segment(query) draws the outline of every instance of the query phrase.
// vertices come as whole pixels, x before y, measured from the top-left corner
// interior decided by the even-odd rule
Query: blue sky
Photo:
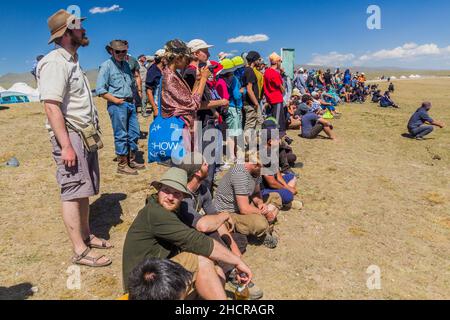
[[[410,67],[417,68],[450,69],[450,0],[417,0],[405,1],[397,0],[301,1],[213,1],[162,1],[102,0],[64,1],[58,0],[39,1],[24,0],[20,1],[0,1],[1,12],[0,27],[4,40],[0,50],[0,75],[11,72],[25,72],[29,70],[35,57],[52,49],[47,43],[49,35],[46,20],[56,10],[76,4],[81,8],[82,16],[89,18],[84,24],[92,45],[80,50],[81,61],[85,70],[95,68],[108,57],[104,48],[110,39],[122,38],[130,41],[130,52],[134,55],[155,53],[169,39],[178,38],[188,41],[194,38],[201,38],[216,46],[212,50],[212,59],[220,52],[239,54],[244,51],[257,50],[265,57],[283,47],[296,49],[296,63],[320,63],[338,66],[349,65]],[[377,4],[381,10],[381,30],[369,30],[366,25],[369,14],[365,13],[370,4]],[[265,41],[249,43],[228,43],[229,39],[260,34]],[[90,10],[96,7],[118,9],[103,13],[92,14]]]

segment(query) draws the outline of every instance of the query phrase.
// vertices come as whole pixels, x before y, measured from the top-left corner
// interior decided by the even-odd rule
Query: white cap
[[[154,61],[155,57],[153,56],[145,56],[147,61]]]
[[[187,45],[191,50],[193,53],[198,51],[202,49],[205,49],[213,47],[213,45],[210,45],[208,44],[204,41],[200,39],[194,39],[187,43]]]
[[[318,98],[319,97],[319,93],[315,91],[311,93],[311,96],[314,98]]]
[[[154,55],[155,56],[162,57],[165,53],[166,51],[164,49],[160,49],[156,51]]]
[[[301,68],[298,70],[302,73],[305,71],[303,70],[305,69]]]

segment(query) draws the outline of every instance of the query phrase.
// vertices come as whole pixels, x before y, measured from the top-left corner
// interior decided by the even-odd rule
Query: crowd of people
[[[248,299],[260,299],[264,293],[253,281],[253,272],[243,259],[249,241],[275,250],[279,240],[274,229],[280,211],[291,209],[300,210],[304,206],[298,197],[298,176],[293,169],[297,160],[288,133],[297,132],[304,139],[315,139],[324,131],[324,138],[337,139],[330,119],[341,118],[337,108],[341,103],[364,102],[367,96],[379,92],[376,86],[367,86],[364,73],[321,71],[298,69],[292,82],[283,70],[281,57],[273,52],[266,64],[257,51],[250,51],[234,58],[220,57],[219,61],[211,61],[209,49],[213,46],[200,39],[185,42],[175,39],[168,42],[149,59],[145,54],[135,59],[128,54],[129,44],[124,40],[113,40],[105,48],[111,57],[100,66],[96,88],[97,95],[106,100],[113,131],[119,174],[135,175],[146,167],[136,159],[140,134],[137,105],[145,117],[152,113],[158,126],[149,130],[171,130],[176,121],[182,128],[182,154],[158,180],[152,183],[153,192],[127,232],[123,250],[123,275],[125,299],[184,299],[195,295],[203,299],[226,299],[225,284],[235,287],[238,293],[247,292]],[[77,50],[89,44],[82,21],[62,9],[48,19],[51,36],[49,43],[56,43],[56,48],[38,62],[36,75],[48,120],[47,128],[50,134],[61,194],[63,217],[74,251],[73,263],[91,267],[107,267],[113,262],[109,257],[96,255],[91,249],[113,249],[111,243],[92,234],[89,227],[89,197],[99,194],[99,172],[98,152],[103,146],[97,110],[92,97],[90,86],[78,60]],[[409,123],[410,132],[421,138],[431,130],[421,127],[424,122],[444,126],[426,116],[431,104],[425,103]],[[195,132],[213,130],[217,133],[212,156],[206,156],[207,143],[195,141]],[[68,28],[67,21],[79,22],[80,28]],[[158,154],[165,160],[174,160],[170,153]],[[254,142],[258,148],[250,148]]]

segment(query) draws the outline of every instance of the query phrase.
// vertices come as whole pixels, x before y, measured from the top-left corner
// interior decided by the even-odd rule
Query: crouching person
[[[141,210],[127,233],[123,251],[123,269],[124,289],[128,288],[128,279],[131,272],[136,266],[144,260],[150,258],[169,259],[178,263],[193,274],[194,286],[199,296],[206,300],[226,300],[224,285],[226,280],[221,268],[215,265],[215,262],[223,262],[234,266],[238,271],[240,282],[246,284],[250,282],[253,276],[251,270],[241,259],[215,240],[183,223],[178,216],[181,203],[183,199],[190,196],[187,186],[187,175],[184,170],[177,168],[171,168],[163,176],[159,182],[153,182],[152,185],[157,189],[158,193],[148,199],[147,205]]]
[[[270,248],[275,248],[279,240],[271,234],[271,229],[270,224],[274,223],[278,214],[281,203],[279,195],[275,194],[268,198],[265,204],[262,199],[260,190],[261,176],[261,163],[258,154],[250,152],[245,155],[245,162],[236,164],[221,180],[217,189],[214,200],[214,204],[219,211],[232,212],[232,218],[235,223],[237,232],[247,236],[253,236],[263,241],[264,245]]]
[[[219,212],[214,205],[211,193],[205,182],[208,176],[208,164],[201,154],[197,152],[193,152],[183,158],[182,163],[179,167],[187,172],[188,179],[187,188],[192,197],[184,199],[181,204],[180,211],[180,219],[187,225],[197,230],[210,236],[224,246],[229,248],[234,255],[241,257],[245,251],[248,243],[247,237],[234,231],[234,222],[229,212]],[[238,286],[234,265],[227,263],[219,262],[218,264],[222,269],[231,286]],[[250,295],[248,299],[255,300],[262,298],[263,292],[251,281],[248,286]]]

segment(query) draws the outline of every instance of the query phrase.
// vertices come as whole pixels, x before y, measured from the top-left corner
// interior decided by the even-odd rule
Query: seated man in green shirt
[[[214,264],[219,261],[235,266],[240,276],[239,281],[247,285],[251,281],[253,276],[251,270],[241,259],[215,240],[205,234],[187,226],[178,217],[180,205],[183,199],[190,196],[187,186],[187,172],[179,168],[171,168],[163,176],[159,182],[153,182],[152,185],[157,189],[158,193],[149,199],[148,204],[141,210],[127,233],[123,251],[123,277],[125,291],[128,291],[128,279],[132,270],[144,260],[150,258],[169,259],[178,263],[193,274],[194,285],[198,294],[205,300],[227,300],[224,288],[225,278],[223,271]]]

